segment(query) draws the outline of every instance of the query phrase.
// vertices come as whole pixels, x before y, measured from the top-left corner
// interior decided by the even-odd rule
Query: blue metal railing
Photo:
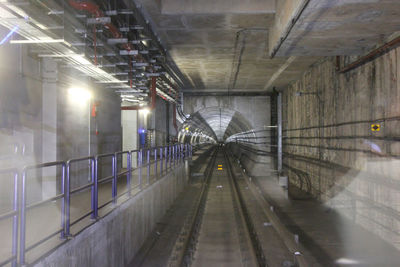
[[[67,241],[71,234],[71,227],[85,218],[98,219],[100,209],[110,204],[115,205],[120,197],[125,195],[130,197],[134,188],[140,189],[151,183],[151,168],[153,164],[153,174],[155,181],[161,175],[166,173],[186,158],[192,157],[193,149],[191,145],[185,144],[176,144],[167,146],[128,151],[121,151],[113,153],[72,159],[65,161],[59,161],[27,166],[21,170],[15,169],[0,170],[0,175],[12,176],[14,180],[12,210],[0,214],[0,222],[12,218],[12,231],[11,254],[5,259],[0,259],[0,266],[11,264],[12,267],[26,265],[26,253],[39,246],[59,234],[60,240]],[[27,245],[27,221],[27,212],[34,209],[60,200],[60,226],[54,231],[39,238]],[[37,172],[50,167],[55,168],[61,171],[60,190],[54,196],[28,204],[27,198],[28,184],[32,172]],[[85,211],[71,221],[71,199],[74,195],[90,190],[90,211]],[[90,181],[71,189],[71,183],[80,173],[73,173],[72,169],[83,163],[88,163]],[[99,205],[99,185],[111,183],[111,199]],[[103,160],[111,161],[111,174],[104,176],[99,171],[99,167],[103,164]],[[121,177],[126,177],[126,191],[118,192],[118,182]],[[146,168],[146,180],[143,184],[142,173],[142,168]],[[137,183],[133,183],[133,174],[136,170],[137,174]],[[122,160],[126,156],[126,168],[122,168]],[[137,167],[133,168],[132,160],[136,159]],[[59,179],[57,171],[55,179]],[[39,220],[46,220],[46,218],[39,218]]]

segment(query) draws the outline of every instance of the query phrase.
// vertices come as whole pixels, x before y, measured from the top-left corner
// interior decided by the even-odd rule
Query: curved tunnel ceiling
[[[182,124],[181,131],[182,135],[185,136],[191,136],[195,134],[201,134],[209,137],[215,141],[219,142],[223,142],[230,136],[234,134],[251,130],[253,128],[250,122],[240,113],[232,109],[216,107],[210,107],[201,110],[193,114]],[[183,137],[183,140],[188,141]]]

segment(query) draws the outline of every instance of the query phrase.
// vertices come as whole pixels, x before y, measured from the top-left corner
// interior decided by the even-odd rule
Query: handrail
[[[26,166],[19,170],[18,168],[10,169],[0,170],[0,175],[12,175],[14,178],[14,184],[12,210],[4,212],[0,214],[0,221],[6,220],[12,217],[12,242],[11,255],[6,259],[0,259],[0,267],[9,263],[13,267],[26,265],[26,253],[59,234],[62,241],[67,241],[71,234],[71,226],[89,216],[95,221],[99,216],[99,209],[107,205],[112,202],[115,205],[120,197],[126,194],[129,198],[131,195],[133,171],[137,170],[139,182],[139,191],[143,189],[142,170],[143,166],[147,168],[147,178],[146,185],[150,184],[151,165],[153,165],[154,176],[157,180],[160,174],[165,173],[173,167],[192,156],[193,148],[190,144],[176,144],[136,150],[120,151],[112,153],[70,159],[66,161],[56,161]],[[57,200],[61,200],[60,222],[60,226],[56,231],[41,237],[40,240],[36,240],[27,246],[26,242],[27,220],[26,215],[28,210],[34,209]],[[56,167],[55,179],[57,180],[61,170],[61,177],[60,192],[56,192],[56,195],[42,200],[31,203],[27,203],[27,192],[29,188],[27,183],[30,178],[30,172],[41,170],[48,167]],[[90,199],[90,211],[85,213],[78,218],[71,222],[71,196],[79,192],[86,191],[89,187],[91,192]],[[89,161],[89,167],[90,181],[84,184],[71,189],[71,180],[76,174],[72,176],[71,167],[78,163]],[[112,181],[112,200],[99,207],[99,184],[103,183]],[[99,177],[99,160],[104,158],[111,158],[111,175],[104,177]],[[117,192],[118,177],[126,176],[126,188],[125,192]],[[122,165],[122,159],[126,154],[127,164],[126,170],[118,167]],[[133,169],[132,165],[133,155],[137,156],[137,167]],[[145,151],[147,154],[146,163],[142,162]],[[151,161],[151,155],[155,156]]]
[[[12,267],[17,267],[17,261],[18,239],[18,227],[19,213],[18,209],[19,205],[18,194],[18,169],[7,169],[5,170],[0,170],[0,175],[9,174],[13,176],[14,181],[13,200],[12,207],[11,211],[1,214],[0,215],[0,221],[5,220],[12,217],[12,239],[11,256],[4,261],[0,263],[0,265],[4,265],[10,263]]]
[[[56,232],[51,234],[50,237],[60,233],[60,238],[65,238],[65,234],[64,230],[66,221],[65,220],[65,209],[66,199],[65,188],[66,176],[65,178],[66,163],[63,161],[55,161],[51,162],[33,165],[27,166],[22,169],[21,193],[20,204],[20,223],[19,256],[20,265],[25,265],[25,256],[26,252],[34,248],[35,244],[32,245],[26,248],[26,214],[27,210],[28,210],[48,202],[48,199],[38,203],[34,203],[28,206],[26,197],[27,191],[27,184],[28,172],[32,170],[42,169],[48,167],[62,167],[61,178],[61,193],[56,195],[57,199],[59,198],[63,198],[63,201],[61,203],[61,229]],[[46,241],[50,236],[46,236],[36,243],[40,244]]]

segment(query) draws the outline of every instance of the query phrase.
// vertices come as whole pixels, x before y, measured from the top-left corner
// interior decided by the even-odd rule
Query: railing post
[[[19,203],[18,202],[19,195],[18,194],[18,189],[19,187],[18,182],[19,175],[17,171],[15,171],[14,176],[14,186],[13,207],[13,211],[16,212],[13,217],[12,239],[12,256],[15,257],[12,261],[12,267],[16,267],[18,259],[17,260],[18,246],[17,248],[18,242],[18,207]]]
[[[143,149],[140,149],[138,152],[139,155],[138,156],[139,173],[139,188],[142,189],[142,173],[143,157]]]
[[[61,192],[63,196],[63,198],[61,204],[61,227],[62,229],[60,237],[63,239],[65,238],[65,202],[66,197],[65,192],[65,172],[66,166],[64,162],[62,165],[62,169],[61,188]]]
[[[154,162],[155,160],[154,165],[155,163],[154,167],[155,177],[157,177],[157,166],[158,168],[157,164],[158,166],[157,157],[157,148],[155,148],[154,151]]]
[[[132,172],[131,151],[128,151],[127,154],[127,167],[128,171],[127,176],[127,184],[128,196],[131,196],[131,186]]]
[[[174,168],[175,166],[175,155],[176,157],[175,152],[176,148],[174,144],[172,147],[172,158]]]
[[[112,157],[112,171],[113,175],[112,184],[112,196],[114,206],[116,204],[117,188],[117,161],[116,163],[117,159],[116,152]]]
[[[172,151],[172,147],[174,146],[170,145],[169,148],[169,165],[171,166],[169,166],[171,170],[172,164],[172,154],[173,156]]]
[[[20,221],[20,266],[25,265],[25,247],[26,227],[26,217],[25,219],[26,211],[26,170],[24,170],[22,175],[21,196],[21,200]]]
[[[148,149],[147,152],[147,185],[151,184],[150,183],[150,159],[151,149]]]
[[[98,157],[94,158],[96,159],[91,159],[91,175],[92,185],[92,209],[93,213],[92,214],[92,219],[97,219],[98,217]]]
[[[160,156],[160,175],[162,175],[163,171],[163,147],[160,147],[160,152],[159,150]]]
[[[176,166],[178,159],[178,146],[176,143],[174,146],[175,148],[174,153],[175,151],[174,156],[174,166]]]
[[[70,234],[70,161],[67,161],[66,166],[66,172],[65,191],[65,235],[67,238]]]
[[[181,162],[185,161],[184,160],[184,152],[185,154],[184,149],[184,144],[180,144],[181,150],[180,148],[181,154]]]
[[[167,173],[168,167],[168,146],[165,146],[164,150],[165,156],[165,170]]]

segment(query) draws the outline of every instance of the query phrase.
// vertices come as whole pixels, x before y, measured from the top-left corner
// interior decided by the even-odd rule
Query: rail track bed
[[[202,164],[207,164],[202,178],[197,177],[197,183],[190,183],[201,187],[188,197],[192,198],[191,205],[185,210],[181,210],[179,214],[169,214],[170,219],[180,217],[181,227],[179,233],[175,233],[175,243],[171,246],[171,239],[163,244],[153,245],[159,248],[146,254],[147,260],[142,260],[143,264],[135,264],[131,266],[151,266],[168,266],[193,266],[197,267],[230,266],[294,266],[293,255],[287,248],[284,243],[271,225],[248,187],[239,167],[232,163],[234,159],[222,149],[217,147],[210,154],[207,160]],[[164,255],[169,254],[169,258],[166,262],[164,257],[161,261],[156,260],[160,252],[160,247]],[[157,234],[162,236],[162,232]]]

